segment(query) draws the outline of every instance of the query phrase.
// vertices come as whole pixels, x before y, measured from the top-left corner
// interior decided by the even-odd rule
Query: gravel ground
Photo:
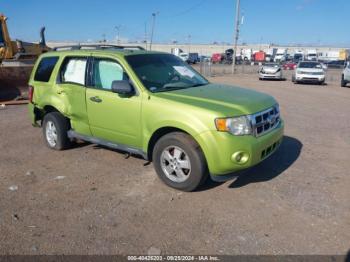
[[[285,139],[279,150],[267,160],[236,179],[222,184],[208,182],[198,192],[186,193],[176,191],[162,184],[155,174],[152,165],[144,166],[144,161],[137,158],[125,159],[123,154],[89,144],[81,144],[70,150],[59,152],[49,150],[43,142],[41,130],[30,126],[25,106],[9,106],[0,110],[0,254],[208,254],[345,254],[350,248],[350,123],[349,118],[350,88],[340,88],[336,80],[325,86],[295,85],[288,81],[257,81],[257,75],[241,75],[211,78],[213,82],[227,83],[247,87],[271,94],[278,100],[286,123]]]

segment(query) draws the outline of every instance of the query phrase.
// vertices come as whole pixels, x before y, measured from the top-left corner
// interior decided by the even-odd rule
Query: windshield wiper
[[[196,84],[189,87],[196,87],[208,85],[210,83],[198,83],[200,84]]]

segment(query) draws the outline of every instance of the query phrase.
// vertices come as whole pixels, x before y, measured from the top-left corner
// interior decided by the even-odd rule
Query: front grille
[[[303,77],[302,80],[309,81],[317,81],[320,79],[316,78],[308,77]]]
[[[312,72],[300,71],[299,74],[310,75],[322,75],[325,73],[319,72]]]
[[[267,133],[277,127],[280,122],[280,114],[278,106],[273,106],[275,107],[269,108],[269,109],[252,115],[251,121],[252,123],[253,132],[256,137],[261,136]]]

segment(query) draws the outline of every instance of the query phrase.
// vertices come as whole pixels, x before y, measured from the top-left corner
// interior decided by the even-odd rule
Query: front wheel
[[[166,135],[159,139],[156,144],[153,151],[152,158],[157,174],[164,183],[173,188],[184,191],[193,191],[201,184],[205,182],[208,174],[206,162],[204,155],[198,143],[185,133],[178,132],[174,132]]]
[[[346,87],[347,82],[345,81],[344,76],[345,75],[342,75],[341,82],[341,87]]]

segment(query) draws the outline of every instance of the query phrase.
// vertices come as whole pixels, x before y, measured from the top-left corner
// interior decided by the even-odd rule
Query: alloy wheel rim
[[[57,143],[57,130],[53,122],[52,121],[48,121],[46,124],[46,139],[48,143],[51,147],[55,147]]]
[[[169,146],[164,149],[161,155],[160,159],[161,167],[166,177],[172,181],[177,183],[181,183],[185,181],[190,177],[191,169],[191,165],[190,160],[187,154],[184,150],[177,146]]]

